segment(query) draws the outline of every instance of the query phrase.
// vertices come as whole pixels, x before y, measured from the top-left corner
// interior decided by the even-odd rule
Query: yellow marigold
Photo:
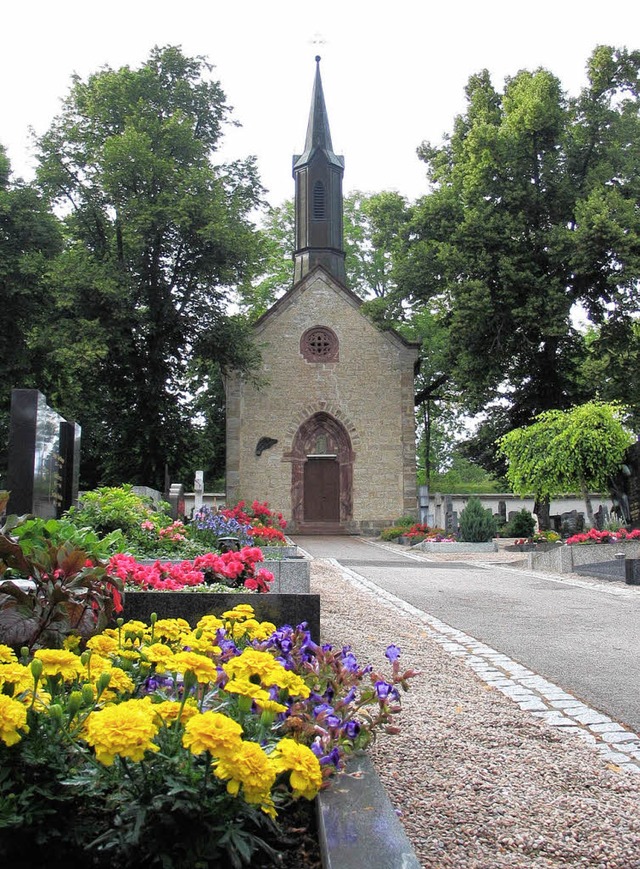
[[[209,614],[202,617],[198,622],[195,629],[202,629],[203,631],[215,634],[217,630],[224,627],[224,621],[217,616]]]
[[[247,604],[238,604],[231,610],[225,611],[222,615],[224,619],[231,620],[244,620],[248,618],[253,618],[255,614],[253,607]]]
[[[236,752],[214,762],[215,775],[220,779],[227,781],[227,792],[234,796],[238,795],[241,785],[244,798],[248,803],[260,805],[263,811],[273,817],[276,816],[275,807],[271,797],[271,791],[277,775],[277,771],[264,751],[256,742],[243,742]]]
[[[163,643],[157,642],[143,648],[143,655],[145,659],[152,663],[165,665],[173,659],[173,652],[171,648]]]
[[[155,623],[154,630],[154,637],[165,638],[171,640],[178,640],[183,632],[189,632],[191,628],[188,622],[182,618],[171,618],[169,619],[160,619]]]
[[[308,799],[313,799],[317,794],[322,784],[322,774],[319,761],[315,754],[306,746],[300,744],[289,738],[285,738],[279,741],[270,758],[277,772],[291,771],[290,784],[294,798],[302,796]]]
[[[75,651],[79,648],[82,638],[79,634],[70,634],[63,640],[63,648],[70,651]]]
[[[199,714],[198,708],[195,702],[187,700],[183,708],[181,702],[168,700],[153,705],[153,711],[164,723],[168,725],[177,720],[180,714],[180,720],[183,724],[195,715]],[[182,706],[182,713],[180,711]]]
[[[246,678],[239,677],[228,681],[223,689],[227,692],[250,698],[258,703],[270,699],[270,695],[265,689]]]
[[[106,670],[110,677],[108,686],[103,696],[107,699],[111,699],[118,694],[124,694],[131,693],[135,690],[135,685],[132,679],[125,671],[118,667],[112,667]]]
[[[89,657],[86,664],[84,666],[84,673],[86,674],[86,678],[95,682],[101,673],[106,670],[110,670],[113,665],[111,660],[94,651]]]
[[[276,671],[277,679],[273,684],[288,691],[290,695],[306,698],[310,696],[310,688],[299,675],[281,666],[280,670]]]
[[[249,648],[244,650],[242,654],[225,663],[222,668],[232,680],[236,678],[249,679],[257,676],[263,686],[275,686],[288,690],[290,694],[307,698],[310,694],[310,690],[302,678],[293,672],[288,670],[269,653]]]
[[[197,755],[205,751],[218,758],[225,757],[239,748],[241,744],[242,727],[224,714],[212,711],[208,711],[193,717],[185,724],[185,731],[182,740],[184,746],[190,750],[192,754]]]
[[[122,648],[118,650],[117,656],[123,659],[135,662],[139,660],[141,656],[141,651],[139,647],[129,647],[125,648]]]
[[[259,622],[252,632],[252,639],[260,641],[268,639],[276,630],[276,625],[267,621]]]
[[[27,709],[23,704],[16,700],[5,695],[0,694],[0,738],[7,746],[11,746],[19,742],[23,734],[29,732],[29,728],[26,722],[27,718]]]
[[[13,694],[16,695],[34,686],[34,679],[30,668],[16,662],[17,663],[9,663],[0,665],[0,691],[6,685],[13,685]]]
[[[217,669],[215,663],[209,658],[196,652],[179,652],[174,655],[171,664],[171,672],[185,673],[189,671],[193,672],[196,678],[199,683],[207,683],[216,680],[217,674]]]
[[[257,676],[263,684],[269,685],[274,683],[271,680],[277,668],[285,669],[270,653],[248,648],[238,656],[231,659],[223,665],[223,669],[229,677],[249,678]]]
[[[220,647],[215,644],[215,636],[208,632],[202,632],[201,636],[197,636],[198,632],[194,631],[181,636],[181,643],[183,646],[202,653],[220,654]]]
[[[17,662],[17,658],[13,650],[8,646],[0,643],[0,664],[13,663]]]
[[[149,627],[143,622],[136,620],[130,620],[122,625],[121,629],[123,636],[128,635],[132,635],[138,637],[142,637],[150,631]]]
[[[142,700],[128,700],[91,713],[85,723],[83,738],[94,748],[98,761],[108,766],[112,765],[116,756],[127,758],[137,762],[142,760],[147,751],[158,751],[159,747],[152,742],[160,726],[149,697]]]
[[[94,636],[89,639],[86,644],[87,648],[101,655],[105,656],[117,651],[118,647],[118,643],[115,637],[103,633]]]
[[[43,677],[60,675],[66,681],[73,681],[82,671],[82,665],[79,657],[72,652],[60,649],[39,649],[34,654],[34,658],[40,660],[43,665]]]

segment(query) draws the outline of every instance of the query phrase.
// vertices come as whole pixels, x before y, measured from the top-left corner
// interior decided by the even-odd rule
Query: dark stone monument
[[[171,508],[171,515],[174,520],[182,519],[185,515],[185,492],[183,484],[175,483],[170,486],[169,493],[169,501]]]
[[[7,487],[10,493],[7,513],[32,514],[41,518],[57,518],[66,510],[77,503],[81,430],[78,424],[68,421],[47,405],[45,396],[35,389],[13,389],[11,396],[11,407],[9,437]]]

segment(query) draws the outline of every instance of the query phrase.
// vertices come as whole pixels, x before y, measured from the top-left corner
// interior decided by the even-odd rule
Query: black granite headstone
[[[77,501],[80,445],[80,427],[74,423],[69,423],[47,404],[45,396],[35,389],[13,389],[11,396],[11,408],[9,438],[7,484],[11,496],[6,511],[20,515],[29,513],[42,518],[55,518]]]

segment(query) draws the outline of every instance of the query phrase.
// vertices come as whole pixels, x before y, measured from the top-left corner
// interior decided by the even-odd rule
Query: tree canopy
[[[512,430],[499,439],[498,445],[508,464],[506,476],[514,491],[521,495],[534,492],[538,501],[576,489],[583,493],[590,523],[595,524],[589,496],[589,491],[608,491],[611,481],[622,465],[626,451],[635,439],[624,423],[623,410],[615,405],[594,401],[566,410],[551,410],[538,415],[530,425]]]
[[[601,352],[622,353],[634,335],[634,318],[640,305],[640,229],[638,159],[640,133],[638,80],[640,53],[601,46],[594,51],[588,63],[588,85],[577,98],[568,98],[555,75],[546,70],[522,71],[507,79],[502,93],[494,87],[486,70],[469,78],[466,112],[456,118],[452,134],[439,147],[425,142],[418,151],[427,168],[431,191],[415,204],[394,274],[402,298],[415,309],[427,307],[440,315],[448,330],[447,370],[471,413],[484,409],[498,399],[509,407],[507,424],[518,425],[547,409],[566,407],[593,396],[596,385],[581,376],[587,350],[574,316],[581,311],[597,331]]]
[[[231,288],[252,271],[258,245],[250,212],[260,204],[262,192],[253,158],[225,165],[213,162],[230,114],[221,85],[210,78],[211,66],[202,58],[187,58],[178,47],[155,48],[140,68],[103,69],[84,80],[75,75],[61,112],[38,142],[38,182],[63,217],[65,246],[50,274],[50,290],[57,302],[51,321],[34,341],[41,346],[50,341],[48,389],[62,410],[84,421],[93,467],[84,466],[87,483],[128,480],[163,487],[165,462],[175,474],[194,448],[198,432],[193,409],[196,391],[200,411],[208,406],[203,393],[219,403],[219,390],[207,388],[221,366],[247,364],[246,338],[226,314]]]

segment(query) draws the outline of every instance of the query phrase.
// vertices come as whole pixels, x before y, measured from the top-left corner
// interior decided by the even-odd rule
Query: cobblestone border
[[[418,619],[427,629],[428,634],[448,653],[461,659],[485,683],[511,699],[523,710],[543,720],[549,725],[582,739],[593,745],[606,761],[633,773],[640,773],[640,736],[608,716],[590,707],[563,689],[484,643],[404,601],[342,564],[336,558],[325,559],[341,572],[348,582],[372,592],[397,609]],[[544,575],[546,579],[580,585],[582,581]],[[604,592],[616,594],[628,590],[605,588]],[[590,583],[583,584],[592,589]],[[492,564],[494,570],[499,565]]]

